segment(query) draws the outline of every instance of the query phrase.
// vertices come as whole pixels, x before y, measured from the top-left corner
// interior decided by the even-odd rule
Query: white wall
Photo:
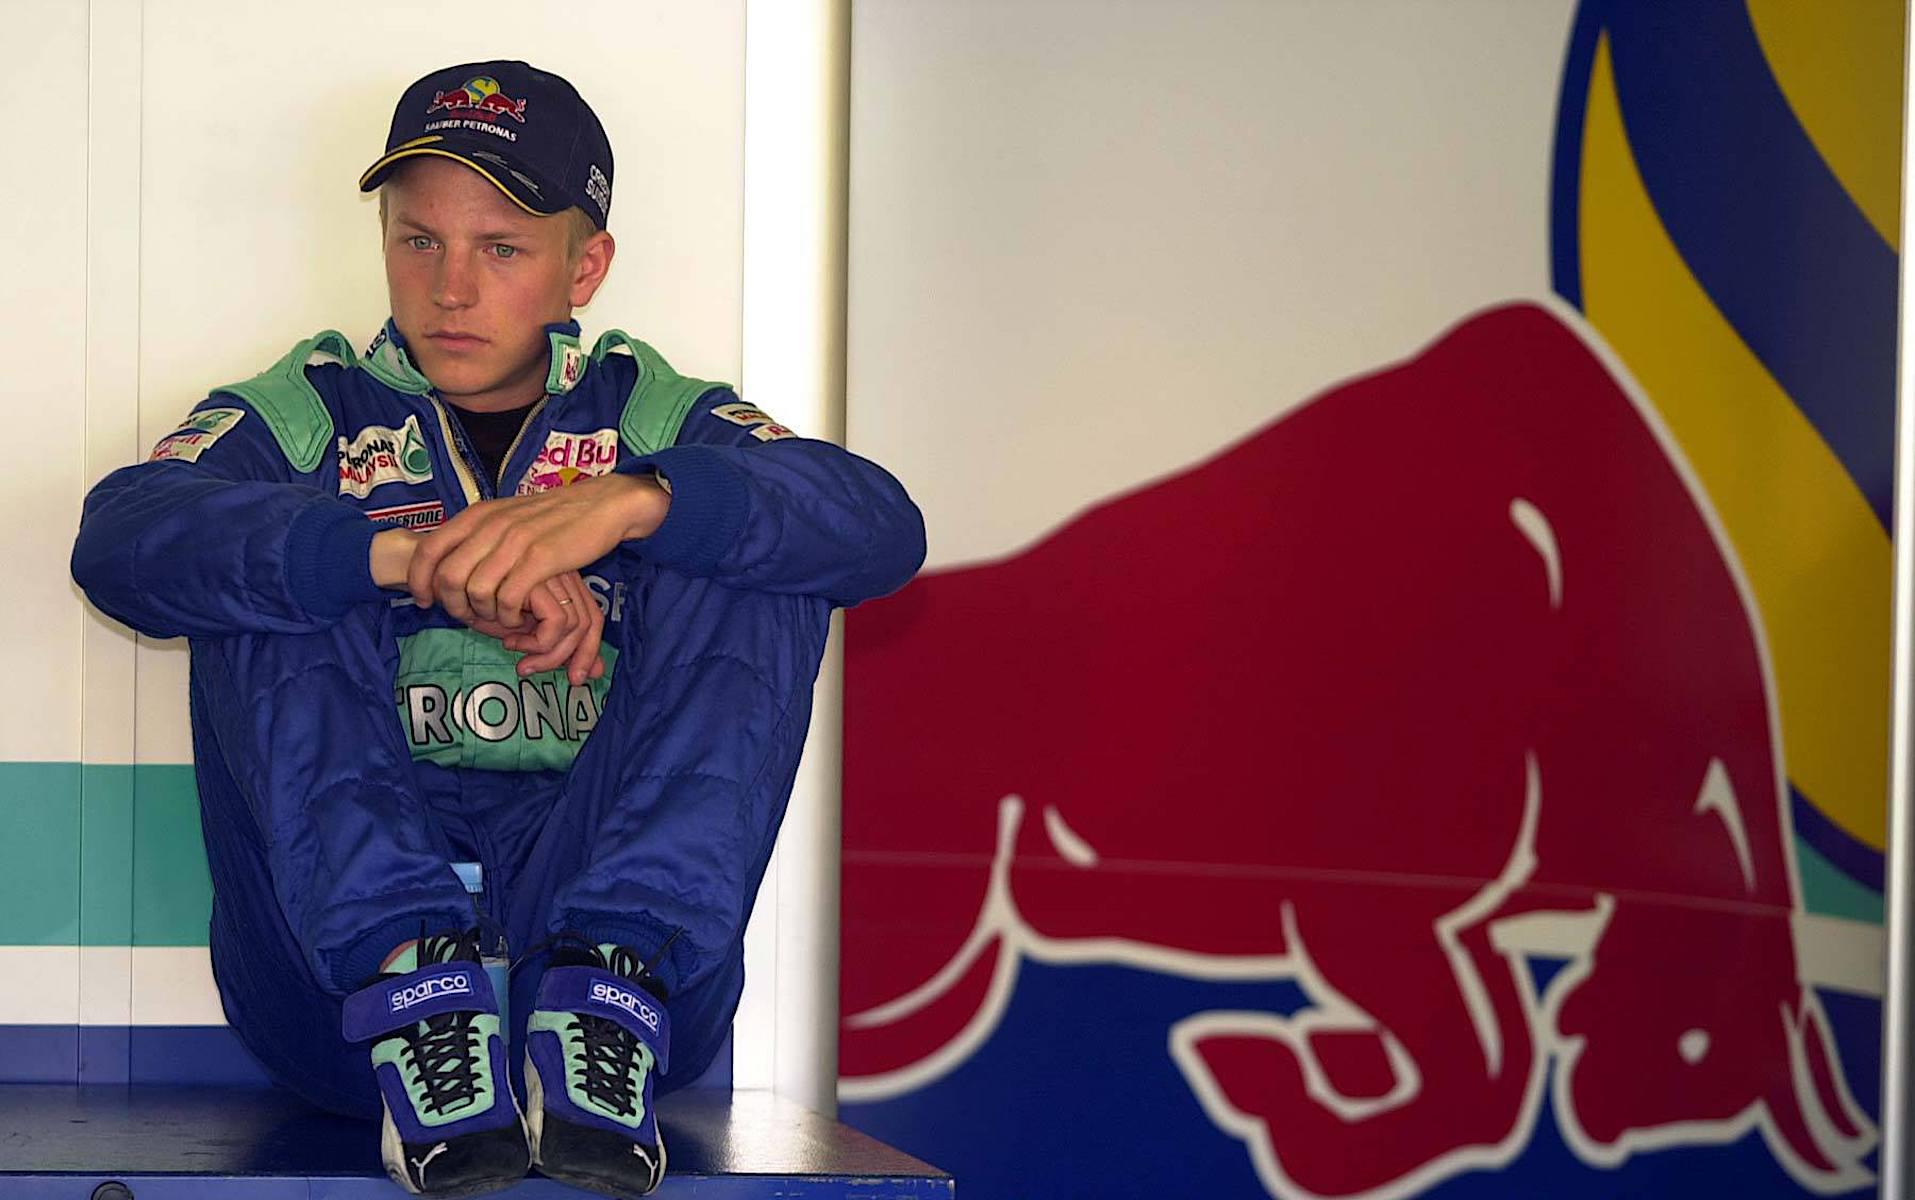
[[[14,131],[0,192],[0,225],[12,231],[13,248],[0,272],[0,409],[9,425],[25,435],[0,440],[0,510],[10,515],[4,536],[5,577],[0,589],[15,623],[3,639],[14,686],[0,688],[0,761],[77,761],[80,735],[80,609],[72,600],[65,565],[79,511],[87,374],[87,265],[85,108],[87,95],[87,11],[82,3],[42,4],[10,0],[0,6],[0,25],[9,41],[36,48],[10,67],[11,85],[31,100],[8,122]]]
[[[995,557],[1028,542],[1087,503],[1201,458],[1331,382],[1399,357],[1481,303],[1547,292],[1547,168],[1560,61],[1513,48],[1565,44],[1572,0],[1152,3],[1147,0],[922,0],[857,5],[853,31],[848,439],[909,481],[928,521],[931,566]]]

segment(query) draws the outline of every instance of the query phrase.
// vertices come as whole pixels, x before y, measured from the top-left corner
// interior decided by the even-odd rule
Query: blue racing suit
[[[113,472],[88,495],[71,569],[99,609],[150,637],[190,637],[192,743],[215,900],[208,940],[228,1022],[273,1075],[325,1108],[376,1116],[371,1074],[339,1036],[339,1005],[401,940],[474,924],[474,902],[448,864],[481,862],[484,911],[519,953],[561,930],[634,947],[670,994],[675,1084],[698,1076],[723,1042],[743,984],[742,934],[794,780],[831,610],[900,588],[923,561],[923,521],[899,483],[878,466],[829,443],[797,437],[721,385],[679,376],[650,348],[613,331],[586,354],[571,323],[551,326],[547,391],[492,481],[390,322],[361,359],[336,332],[307,340],[258,378],[217,390],[141,464]],[[605,617],[605,678],[574,687],[558,669],[521,680],[501,643],[371,583],[368,546],[380,527],[429,528],[482,498],[534,492],[609,472],[657,474],[674,497],[661,527],[581,570]],[[521,1039],[542,963],[515,969],[510,1007]]]

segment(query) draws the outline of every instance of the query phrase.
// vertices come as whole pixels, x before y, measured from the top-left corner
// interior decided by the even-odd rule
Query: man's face
[[[384,256],[393,318],[417,366],[446,399],[476,411],[501,410],[529,403],[543,393],[550,348],[542,326],[564,320],[595,291],[609,263],[609,241],[596,251],[592,242],[575,262],[568,254],[566,218],[529,215],[474,170],[449,159],[423,156],[402,165],[387,186]]]

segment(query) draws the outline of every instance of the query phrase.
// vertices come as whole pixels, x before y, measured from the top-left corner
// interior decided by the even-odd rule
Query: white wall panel
[[[1089,502],[1200,458],[1331,382],[1398,357],[1483,302],[1547,292],[1547,170],[1559,61],[1508,51],[1510,45],[1564,44],[1571,0],[1335,3],[926,0],[856,5],[853,28],[848,443],[899,471],[926,513],[932,566],[997,556],[1029,541]]]
[[[67,578],[66,564],[79,514],[87,373],[86,289],[87,285],[87,2],[80,0],[38,3],[10,0],[0,4],[0,26],[8,43],[34,46],[32,55],[10,56],[7,89],[25,104],[10,117],[6,168],[0,168],[0,226],[10,231],[6,265],[0,269],[0,415],[11,435],[0,444],[0,511],[8,514],[0,546],[6,576],[0,586],[10,633],[0,636],[8,664],[7,683],[0,687],[0,761],[74,761],[79,758],[81,606]]]

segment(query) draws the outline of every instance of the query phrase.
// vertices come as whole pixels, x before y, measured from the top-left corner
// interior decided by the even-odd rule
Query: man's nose
[[[433,299],[438,306],[446,308],[461,308],[471,306],[476,300],[476,275],[464,254],[449,252],[442,256]]]

